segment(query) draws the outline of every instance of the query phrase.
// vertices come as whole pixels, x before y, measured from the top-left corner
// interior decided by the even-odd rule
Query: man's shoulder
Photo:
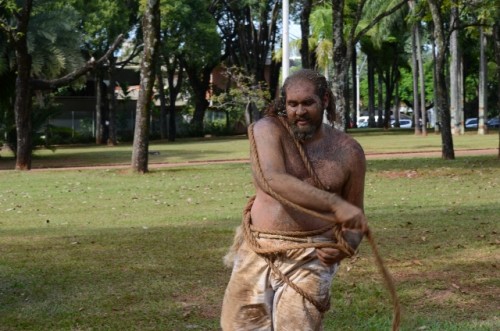
[[[348,150],[353,154],[364,158],[364,153],[363,149],[357,140],[348,134],[342,131],[332,127],[328,127],[330,132],[329,136],[332,141],[331,143],[335,145],[344,150]]]
[[[278,118],[270,116],[269,116],[262,118],[255,122],[252,126],[253,130],[257,133],[262,134],[268,133],[279,134],[281,125],[279,122]]]

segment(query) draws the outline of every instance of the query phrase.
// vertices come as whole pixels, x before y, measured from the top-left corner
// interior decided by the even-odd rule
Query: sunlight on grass
[[[73,170],[22,172],[0,171],[0,243],[0,330],[187,330],[217,330],[221,301],[230,271],[222,265],[222,258],[231,242],[234,228],[240,223],[242,207],[254,192],[248,164],[220,164],[158,169],[146,175],[136,175],[123,170]],[[365,209],[381,253],[395,279],[403,308],[402,330],[498,330],[498,301],[500,285],[498,278],[498,202],[500,198],[500,162],[493,156],[459,158],[454,161],[427,159],[369,160],[366,184]],[[388,330],[391,322],[391,303],[372,258],[369,246],[363,242],[358,256],[343,263],[332,287],[332,311],[326,314],[326,330]]]

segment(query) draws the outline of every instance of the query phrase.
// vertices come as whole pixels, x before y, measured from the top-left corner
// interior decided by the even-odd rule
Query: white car
[[[468,118],[465,122],[465,128],[478,128],[478,118]]]
[[[398,127],[403,128],[412,128],[412,125],[413,123],[411,119],[401,119],[399,120],[400,126]],[[395,127],[395,120],[391,120],[391,127]]]

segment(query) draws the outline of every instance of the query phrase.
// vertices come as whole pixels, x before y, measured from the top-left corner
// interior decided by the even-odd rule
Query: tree
[[[168,141],[175,141],[176,133],[176,120],[175,103],[180,92],[182,86],[184,74],[184,68],[181,60],[184,50],[186,36],[192,32],[191,25],[193,14],[193,4],[185,1],[169,1],[161,4],[162,18],[160,35],[161,44],[160,53],[161,51],[163,61],[162,65],[165,66],[168,84],[168,102],[169,100],[168,110]]]
[[[446,84],[446,77],[445,73],[447,41],[445,27],[439,1],[435,0],[428,0],[428,2],[434,25],[434,39],[437,47],[436,62],[436,82],[437,88],[435,109],[440,116],[440,128],[442,144],[442,158],[445,159],[450,160],[455,158],[452,135],[451,132],[451,119],[448,98],[448,92]]]
[[[189,27],[183,36],[183,43],[179,51],[180,55],[179,60],[187,75],[192,92],[195,106],[194,112],[191,124],[194,132],[200,135],[203,131],[203,123],[205,112],[209,104],[207,100],[206,95],[210,85],[210,77],[213,70],[221,61],[221,40],[217,30],[217,26],[213,14],[214,8],[202,0],[188,0],[184,1],[186,13],[190,19]]]
[[[247,126],[253,122],[252,108],[254,104],[258,108],[262,109],[269,104],[270,100],[269,93],[263,84],[255,84],[255,79],[251,76],[245,73],[243,68],[231,67],[226,69],[224,74],[228,80],[229,87],[226,91],[221,93],[213,98],[214,106],[226,112],[227,116],[226,127],[229,130],[230,120],[231,117],[236,125],[244,119]]]
[[[498,82],[497,87],[497,92],[499,96],[500,96],[500,45],[500,20],[497,19],[496,23],[495,23],[493,28],[494,32],[494,39],[495,57],[497,65],[496,70],[497,78]],[[496,17],[500,19],[500,9],[498,8],[497,7],[496,13]],[[499,130],[499,145],[498,158],[500,158],[500,127]],[[500,97],[497,100],[497,106],[500,111]],[[500,118],[500,114],[496,115]]]
[[[138,0],[123,0],[119,1],[111,0],[94,0],[90,1],[78,0],[72,0],[82,16],[81,27],[84,33],[83,44],[88,57],[92,57],[96,58],[102,56],[110,46],[117,36],[122,34],[126,35],[137,23]],[[113,53],[107,62],[97,68],[94,72],[96,99],[96,144],[108,143],[108,145],[117,145],[116,126],[116,101],[115,92],[116,80],[115,76],[116,68],[125,65],[128,61],[126,58],[121,64]],[[107,135],[104,133],[107,127]],[[106,78],[108,83],[104,84]],[[107,100],[107,104],[102,103]],[[131,56],[136,55],[132,52]],[[104,110],[107,109],[107,115]]]
[[[479,42],[480,50],[480,60],[479,79],[478,98],[479,98],[478,105],[478,134],[484,135],[486,133],[487,107],[487,67],[485,51],[486,45],[486,37],[484,33],[484,29],[481,25],[480,30]]]
[[[223,33],[222,39],[226,41],[225,45],[224,58],[227,58],[227,66],[234,65],[238,67],[244,68],[247,73],[254,77],[256,84],[260,82],[267,81],[270,94],[275,96],[278,89],[280,60],[273,56],[272,54],[281,40],[278,34],[278,24],[280,17],[281,0],[248,0],[246,1],[223,1],[217,8],[217,19],[219,28]],[[265,76],[265,69],[270,58],[271,58],[268,80]]]
[[[368,96],[369,118],[369,127],[375,126],[389,128],[391,119],[391,106],[397,82],[400,78],[400,68],[405,66],[406,61],[405,44],[408,39],[407,27],[405,18],[407,11],[403,8],[395,13],[380,20],[379,24],[368,31],[360,41],[361,51],[365,53],[368,61]],[[377,16],[380,9],[376,4],[370,4],[367,8],[361,24],[366,25],[370,23],[373,17]],[[378,120],[375,124],[375,89],[378,93]],[[377,86],[375,86],[375,75],[377,75]],[[396,103],[396,115],[399,111]]]
[[[147,0],[142,20],[144,45],[143,53],[141,61],[140,75],[141,79],[139,94],[136,107],[136,119],[134,135],[132,159],[132,171],[140,173],[144,173],[148,172],[149,127],[150,108],[153,94],[153,88],[155,77],[155,72],[158,55],[159,40],[158,40],[160,25],[160,0]]]
[[[28,45],[30,38],[30,22],[33,12],[37,14],[44,13],[44,10],[53,10],[55,6],[60,6],[60,2],[42,1],[36,2],[36,7],[33,0],[25,0],[20,7],[15,1],[7,1],[0,19],[0,30],[6,36],[9,46],[15,51],[15,61],[16,75],[14,109],[16,129],[16,170],[31,170],[32,134],[32,97],[34,89],[47,90],[66,85],[83,75],[107,59],[110,55],[109,51],[97,61],[89,61],[85,65],[62,77],[49,80],[42,77],[32,77],[33,68],[37,68],[33,64],[33,58]],[[123,36],[119,36],[110,50],[114,51],[121,41]]]
[[[362,0],[357,3],[351,11],[353,15],[350,21],[350,25],[346,28],[344,13],[346,5],[344,0],[332,0],[333,30],[333,65],[332,88],[333,95],[336,101],[337,115],[336,127],[344,131],[346,126],[345,115],[346,103],[348,102],[347,93],[347,75],[348,69],[352,60],[354,46],[360,39],[365,34],[383,18],[392,14],[404,6],[408,0],[402,0],[394,2],[390,1],[382,3],[378,13],[369,24],[358,30],[362,16],[364,7],[367,1]]]
[[[302,9],[300,13],[301,40],[300,49],[302,68],[314,68],[314,61],[311,57],[309,46],[309,42],[310,18],[311,13],[313,4],[313,0],[304,0],[303,3]]]
[[[450,60],[450,104],[451,126],[452,134],[464,134],[464,119],[463,102],[464,98],[463,87],[463,65],[462,54],[459,39],[459,32],[457,28],[460,24],[458,0],[452,1],[450,25],[454,27],[451,31],[451,35],[449,40]]]

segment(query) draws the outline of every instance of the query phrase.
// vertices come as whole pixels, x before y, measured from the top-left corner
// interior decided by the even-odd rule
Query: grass
[[[249,146],[247,136],[237,136],[235,137],[200,138],[179,139],[175,142],[157,141],[152,141],[150,147],[149,164],[192,162],[214,160],[248,159]],[[32,163],[33,168],[60,167],[68,166],[72,167],[106,165],[127,165],[131,164],[132,146],[128,144],[123,144],[115,147],[88,145],[90,146],[56,146],[55,151],[44,149],[35,150]],[[348,131],[352,136],[359,141],[367,154],[418,151],[441,151],[441,136],[432,133],[427,136],[415,136],[410,129],[394,129],[386,131],[378,129],[362,129]],[[478,135],[474,132],[468,132],[464,135],[453,137],[455,150],[478,149],[493,149],[499,147],[499,137],[497,132],[493,131],[486,135]],[[0,170],[14,169],[15,161],[12,153],[5,150],[0,150]]]
[[[231,271],[223,267],[221,260],[231,242],[234,228],[239,224],[243,206],[254,191],[248,164],[217,164],[155,169],[145,176],[131,174],[123,169],[70,170],[25,172],[0,170],[0,330],[217,330],[222,295]],[[395,279],[403,309],[402,330],[499,330],[500,282],[498,278],[499,232],[498,203],[500,199],[500,163],[496,156],[476,156],[447,161],[436,158],[369,160],[365,196],[366,210],[380,250]],[[391,303],[372,259],[368,245],[363,242],[358,257],[344,262],[332,288],[332,310],[326,314],[325,330],[388,330],[391,322]],[[202,150],[213,148],[213,154],[229,155],[231,146],[245,143],[245,138],[204,144],[186,141],[164,146],[178,145],[180,156],[183,147],[191,146],[193,158]],[[422,138],[397,136],[394,145],[402,139]]]

